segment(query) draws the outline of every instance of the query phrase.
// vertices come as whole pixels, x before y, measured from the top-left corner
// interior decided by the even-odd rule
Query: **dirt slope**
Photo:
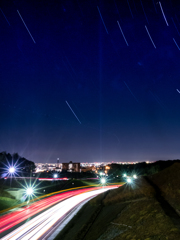
[[[166,209],[168,204],[162,204],[162,197],[158,198],[161,194],[161,189],[165,197],[169,198],[174,199],[174,202],[177,203],[176,196],[179,200],[179,193],[175,193],[179,188],[180,164],[175,163],[174,165],[151,177],[149,181],[144,178],[137,179],[132,186],[127,184],[117,189],[110,191],[103,195],[100,195],[89,202],[85,206],[56,238],[56,239],[89,240],[133,240],[180,240],[180,219],[178,215],[176,217],[176,222],[172,221],[172,217]],[[172,194],[172,196],[168,197],[168,194]],[[168,202],[163,197],[163,201]],[[87,209],[92,209],[88,213]],[[155,184],[154,186],[150,181]]]
[[[156,174],[148,178],[152,181],[157,185],[165,199],[176,209],[176,211],[180,213],[180,163],[174,163],[172,166],[167,168]]]

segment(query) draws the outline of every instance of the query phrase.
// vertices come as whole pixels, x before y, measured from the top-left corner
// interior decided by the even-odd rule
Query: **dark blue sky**
[[[159,2],[154,0],[90,1],[79,0],[49,1],[20,0],[8,1],[2,0],[0,4],[0,135],[0,151],[16,152],[30,160],[37,162],[56,162],[58,157],[62,162],[71,161],[92,162],[97,161],[138,161],[180,158],[180,146],[179,142],[180,134],[180,5],[179,1],[167,0]]]

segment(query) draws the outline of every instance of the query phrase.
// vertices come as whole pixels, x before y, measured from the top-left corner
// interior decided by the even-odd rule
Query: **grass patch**
[[[6,208],[10,208],[18,204],[18,202],[15,198],[15,197],[10,194],[11,193],[6,192],[4,188],[0,188],[0,211],[3,210],[8,209]]]
[[[3,197],[10,198],[11,199],[15,199],[15,197],[11,195],[11,194],[6,191],[7,190],[1,187],[0,190],[0,196]]]
[[[4,197],[0,197],[0,211],[6,209],[16,206],[18,203],[19,202],[15,199]]]

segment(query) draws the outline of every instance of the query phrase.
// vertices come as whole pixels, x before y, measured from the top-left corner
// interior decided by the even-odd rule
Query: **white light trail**
[[[117,23],[119,27],[125,41],[127,45],[128,47],[129,45],[126,39],[121,27],[119,21],[117,21]]]
[[[97,6],[98,11],[102,21],[105,29],[107,33],[108,34],[109,34],[103,19],[100,11],[99,7]]]
[[[80,203],[85,200],[91,197],[95,197],[96,195],[106,191],[113,188],[103,188],[101,189],[92,191],[77,195],[67,199],[59,203],[42,213],[37,216],[19,227],[1,239],[2,240],[18,240],[16,239],[26,240],[28,239],[35,240],[41,237],[61,218],[65,216],[66,216],[66,214]]]
[[[143,11],[147,22],[149,25],[149,22],[146,14],[141,0],[140,0]]]
[[[132,18],[134,18],[130,5],[128,0],[127,1],[129,8]]]
[[[162,12],[162,14],[167,25],[168,26],[170,25],[168,23],[165,15],[162,7],[161,2],[159,2],[160,7]]]
[[[152,0],[153,2],[154,7],[157,14],[157,10],[155,5],[154,0]]]
[[[138,102],[137,98],[135,96],[125,81],[124,82],[124,83],[130,92],[137,102]]]
[[[176,45],[178,49],[179,51],[180,49],[180,48],[178,44],[177,43],[173,37],[173,40]]]
[[[178,89],[176,89],[179,94],[180,92],[180,90]]]
[[[35,44],[36,44],[36,43],[29,30],[22,17],[19,11],[17,10],[18,13],[21,19],[29,34]]]
[[[81,125],[81,123],[80,121],[74,112],[71,107],[67,101],[65,101],[68,106],[76,118]]]
[[[10,27],[10,24],[5,15],[1,8],[0,9],[4,17],[9,25]]]
[[[179,37],[180,35],[180,34],[176,25],[173,19],[174,18],[171,18],[174,25],[176,29],[176,32],[177,30]]]
[[[145,28],[147,32],[152,43],[154,47],[155,49],[156,47],[156,46],[153,41],[149,32],[146,25],[145,24]]]

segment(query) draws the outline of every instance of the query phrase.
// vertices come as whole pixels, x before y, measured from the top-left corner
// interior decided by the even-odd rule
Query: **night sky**
[[[175,159],[180,158],[180,1],[168,0],[159,2],[154,0],[114,0],[109,1],[83,0],[65,0],[59,1],[47,0],[16,0],[12,1],[2,0],[0,6],[0,151],[17,152],[22,156],[35,162],[56,162],[57,158],[62,162],[74,161],[83,162],[118,161],[152,161],[162,159]]]

